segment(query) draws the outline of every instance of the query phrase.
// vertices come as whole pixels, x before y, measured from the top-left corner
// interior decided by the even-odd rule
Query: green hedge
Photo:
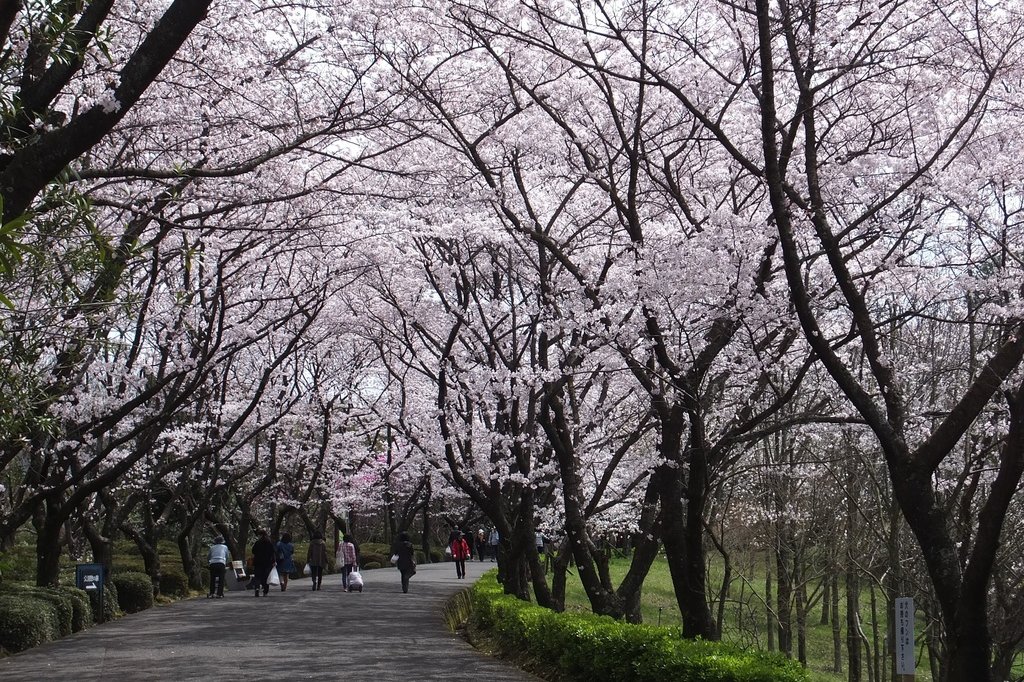
[[[389,563],[389,555],[386,556],[382,554],[374,552],[364,552],[366,551],[360,553],[359,559],[360,561],[360,565],[364,567],[369,567],[370,564],[377,564],[378,566],[383,566]]]
[[[67,586],[63,586],[57,589],[63,594],[67,595],[71,600],[73,610],[72,631],[77,632],[89,627],[93,622],[93,614],[90,599],[88,593],[84,590],[75,587]]]
[[[0,648],[6,653],[14,653],[26,650],[47,641],[54,639],[54,634],[57,628],[53,620],[52,609],[40,608],[40,602],[27,593],[8,593],[0,596]]]
[[[189,590],[188,578],[183,572],[174,570],[165,570],[161,572],[159,586],[160,584],[160,593],[165,596],[184,597],[188,596]]]
[[[121,610],[127,613],[135,613],[152,607],[154,603],[153,586],[152,580],[147,574],[138,572],[125,572],[112,575],[111,580],[116,588],[117,603]]]
[[[0,592],[13,596],[25,597],[37,601],[36,609],[48,612],[48,622],[52,629],[47,639],[56,639],[72,633],[75,629],[74,608],[72,597],[63,590],[36,586],[28,583],[12,582],[4,582],[0,588]]]
[[[506,653],[527,657],[559,680],[608,681],[624,680],[662,682],[667,679],[696,680],[703,682],[804,682],[808,677],[799,664],[780,655],[748,651],[716,642],[683,640],[677,630],[646,625],[635,625],[593,614],[559,613],[505,595],[493,574],[481,578],[472,589],[472,629],[485,633]]]

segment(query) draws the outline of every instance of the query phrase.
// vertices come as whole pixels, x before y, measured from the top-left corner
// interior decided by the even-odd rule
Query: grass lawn
[[[726,606],[723,640],[744,647],[760,649],[767,649],[766,616],[762,600],[764,575],[751,575],[747,583],[733,582],[730,603]],[[831,672],[833,654],[831,625],[820,625],[821,608],[820,602],[808,612],[807,650],[809,678],[814,682],[846,682],[846,626],[842,624],[842,641],[843,673]],[[660,557],[654,564],[644,584],[641,609],[645,624],[681,627],[681,617],[674,595],[666,561]],[[567,582],[566,609],[574,611],[590,611],[589,602],[578,578],[572,575]],[[612,559],[611,572],[616,585],[625,574],[629,565],[628,558]],[[863,628],[870,638],[871,615],[866,591],[861,602]],[[932,678],[926,664],[918,668],[916,682],[930,682]],[[840,596],[840,612],[844,619],[845,594]],[[721,580],[713,571],[712,580]],[[747,605],[742,609],[738,608],[741,603]],[[794,632],[794,654],[796,645]]]

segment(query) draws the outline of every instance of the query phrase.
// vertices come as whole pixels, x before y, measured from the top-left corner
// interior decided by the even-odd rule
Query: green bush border
[[[53,620],[53,609],[40,608],[40,602],[27,593],[7,592],[0,596],[0,650],[7,654],[23,651],[53,639],[57,628]]]
[[[84,590],[71,586],[62,586],[57,588],[60,593],[68,596],[71,600],[73,610],[72,631],[77,632],[87,628],[93,624],[93,614],[89,594]]]
[[[146,573],[130,572],[116,573],[111,576],[111,581],[116,588],[116,597],[119,608],[126,613],[134,613],[150,608],[154,605],[153,583],[151,578]]]
[[[720,642],[684,640],[677,629],[630,624],[607,617],[584,613],[558,613],[504,594],[493,572],[478,580],[471,590],[472,612],[469,629],[476,634],[483,634],[502,654],[527,661],[532,672],[558,680],[662,682],[666,680],[698,680],[702,682],[806,682],[808,673],[797,663],[778,654],[746,651]]]

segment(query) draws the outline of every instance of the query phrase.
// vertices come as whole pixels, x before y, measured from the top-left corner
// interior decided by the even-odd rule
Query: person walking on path
[[[328,564],[328,559],[327,546],[322,533],[318,532],[314,533],[307,552],[307,563],[311,569],[312,591],[320,590],[324,571]]]
[[[466,561],[470,556],[470,549],[464,534],[460,532],[451,545],[451,554],[456,566],[457,576],[458,579],[464,579],[466,574]]]
[[[397,558],[396,564],[401,576],[402,593],[408,593],[410,577],[416,573],[416,567],[413,546],[409,539],[408,533],[402,532],[399,537],[399,541],[394,548],[393,553]]]
[[[281,584],[280,586],[281,592],[286,590],[288,581],[290,574],[295,572],[295,567],[293,558],[294,552],[294,547],[290,533],[284,532],[276,545],[276,557],[277,567]]]
[[[268,578],[275,565],[276,550],[267,530],[260,530],[258,539],[252,547],[252,552],[255,580],[255,596],[259,597],[261,588],[263,596],[267,596],[269,592]]]
[[[475,543],[479,562],[484,562],[487,549],[487,539],[485,530],[481,527],[476,534]]]
[[[488,540],[491,562],[495,562],[497,558],[499,541],[499,534],[496,528],[492,528],[489,535]]]
[[[356,569],[357,559],[356,547],[349,534],[344,534],[343,541],[339,553],[342,561],[338,562],[342,565],[342,577],[343,591],[348,593],[350,585],[349,582],[349,577],[352,571]]]
[[[208,554],[208,562],[210,574],[210,581],[208,598],[223,598],[224,594],[224,584],[229,555],[229,551],[222,536],[217,536],[210,547]]]

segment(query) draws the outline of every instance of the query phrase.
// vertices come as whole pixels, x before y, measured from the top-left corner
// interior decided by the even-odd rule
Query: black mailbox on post
[[[100,616],[98,620],[102,622],[102,618],[104,603],[104,568],[102,564],[94,564],[80,564],[76,565],[76,586],[90,593],[97,593],[100,612]]]

